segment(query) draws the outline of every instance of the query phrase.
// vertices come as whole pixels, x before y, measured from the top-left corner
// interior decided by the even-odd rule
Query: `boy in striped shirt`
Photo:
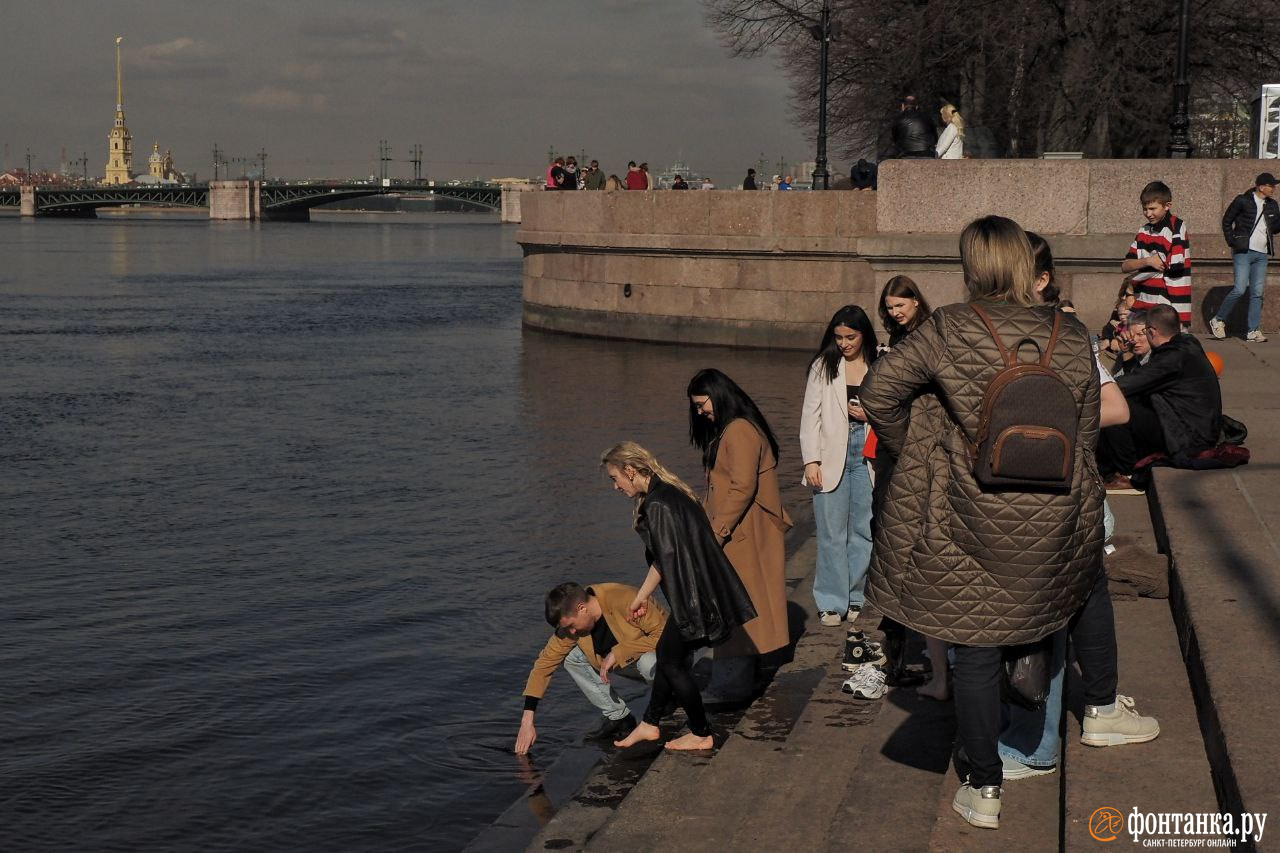
[[[1171,213],[1172,195],[1168,185],[1155,180],[1144,187],[1140,196],[1143,213],[1147,220],[1135,237],[1122,264],[1122,271],[1131,275],[1135,295],[1134,310],[1149,310],[1157,305],[1168,304],[1177,311],[1184,331],[1190,331],[1191,315],[1191,267],[1190,252],[1185,223]]]

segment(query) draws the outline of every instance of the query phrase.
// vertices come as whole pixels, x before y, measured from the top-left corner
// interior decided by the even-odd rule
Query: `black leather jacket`
[[[734,628],[758,616],[749,594],[716,538],[703,508],[676,487],[661,481],[655,475],[637,513],[635,528],[646,546],[646,559],[661,573],[661,587],[671,609],[668,626],[675,625],[685,641],[704,640],[714,647],[728,640]]]
[[[1127,398],[1143,400],[1149,403],[1158,416],[1170,457],[1187,457],[1217,445],[1221,426],[1221,394],[1218,378],[1199,341],[1190,335],[1178,334],[1168,342],[1152,349],[1149,361],[1139,369],[1116,377],[1116,382]]]
[[[1224,238],[1234,254],[1242,253],[1248,251],[1250,238],[1257,220],[1258,212],[1255,196],[1255,191],[1251,189],[1236,197],[1231,203],[1224,214],[1222,222]],[[1263,215],[1267,224],[1267,253],[1271,255],[1274,251],[1272,235],[1280,231],[1280,207],[1274,198],[1267,198],[1263,206]]]
[[[936,156],[937,135],[934,126],[916,107],[901,112],[893,124],[893,140],[902,157],[931,158]]]

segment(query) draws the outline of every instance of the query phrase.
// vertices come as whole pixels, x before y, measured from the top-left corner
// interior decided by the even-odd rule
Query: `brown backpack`
[[[1006,347],[988,314],[980,305],[970,303],[970,307],[983,321],[999,349],[1004,366],[992,379],[984,392],[976,441],[969,447],[975,478],[980,484],[1002,491],[1037,489],[1066,490],[1071,487],[1079,416],[1079,408],[1070,387],[1050,365],[1059,334],[1062,318],[1061,312],[1055,310],[1051,335],[1045,347],[1030,336],[1020,338],[1011,349]],[[1029,342],[1041,355],[1037,362],[1023,362],[1018,358],[1021,347]]]

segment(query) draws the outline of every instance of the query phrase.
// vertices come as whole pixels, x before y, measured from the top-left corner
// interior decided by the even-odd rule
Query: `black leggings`
[[[1001,716],[1000,686],[1003,655],[1000,647],[956,646],[954,690],[958,735],[970,762],[970,783],[974,788],[1002,783],[1002,762],[998,750]],[[1082,674],[1083,698],[1087,705],[1107,705],[1116,701],[1117,675],[1117,652],[1113,610],[1105,571],[1099,571],[1091,595],[1069,623],[1070,638]]]
[[[690,658],[694,651],[706,645],[705,639],[687,641],[682,638],[673,620],[669,620],[658,640],[656,648],[657,663],[650,701],[643,717],[645,722],[658,727],[662,718],[670,713],[676,703],[686,711],[690,732],[701,737],[709,736],[711,732],[699,691],[693,679]]]

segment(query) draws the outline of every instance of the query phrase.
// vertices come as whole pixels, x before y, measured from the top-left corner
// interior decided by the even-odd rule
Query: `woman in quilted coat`
[[[1117,695],[1116,643],[1112,609],[1102,564],[1102,488],[1094,461],[1099,419],[1099,379],[1087,330],[1072,316],[1064,314],[1050,365],[1077,403],[1078,417],[1070,489],[1057,491],[981,486],[973,474],[968,446],[977,439],[982,401],[989,382],[1003,367],[1000,348],[980,316],[966,304],[937,308],[929,320],[882,358],[863,384],[861,400],[885,453],[897,458],[876,531],[867,597],[882,613],[924,634],[956,645],[954,693],[960,740],[970,764],[968,781],[956,793],[952,808],[974,826],[998,829],[1003,766],[998,751],[1002,647],[1033,643],[1067,624],[1082,669],[1086,706],[1082,742],[1093,747],[1150,741],[1160,733],[1155,719],[1137,715],[1131,699]],[[1031,247],[1022,228],[1007,218],[990,216],[972,222],[960,236],[960,253],[969,299],[984,308],[1007,348],[1028,337],[1036,343],[1022,345],[1024,359],[1048,344],[1056,312],[1037,298]]]

